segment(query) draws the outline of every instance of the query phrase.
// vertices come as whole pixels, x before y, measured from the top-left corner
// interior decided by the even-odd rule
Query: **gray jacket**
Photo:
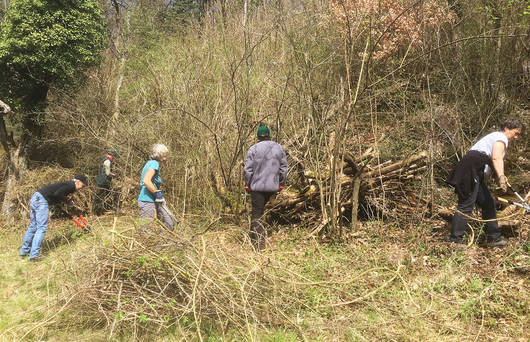
[[[275,192],[279,190],[279,186],[284,184],[288,170],[288,166],[285,152],[281,146],[277,143],[269,140],[265,140],[257,143],[250,147],[247,153],[247,157],[244,169],[245,184],[250,187],[250,191]]]

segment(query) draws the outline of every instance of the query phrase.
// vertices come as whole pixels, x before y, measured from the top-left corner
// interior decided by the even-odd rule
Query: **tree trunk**
[[[361,180],[360,175],[356,175],[358,176],[354,179],[352,197],[352,206],[351,223],[351,227],[352,231],[357,229],[358,223],[358,210],[359,198],[360,182]]]
[[[5,185],[5,191],[1,211],[5,217],[11,218],[15,212],[16,208],[16,204],[18,184],[19,180],[23,178],[28,168],[28,150],[36,146],[43,129],[42,120],[48,88],[46,85],[37,85],[28,94],[25,99],[26,108],[32,108],[32,110],[28,110],[24,116],[22,122],[24,132],[17,145],[14,140],[12,134],[8,134],[3,116],[10,112],[10,108],[4,103],[0,101],[0,140],[5,150],[8,161],[8,176]]]
[[[2,205],[2,214],[6,217],[12,217],[16,209],[17,189],[18,188],[17,183],[25,174],[28,167],[26,155],[24,146],[21,144],[16,149],[12,149],[8,152],[9,158],[8,176],[6,183],[5,193]]]
[[[120,92],[124,78],[124,68],[127,61],[128,49],[128,42],[130,30],[129,24],[129,12],[125,9],[122,10],[123,5],[117,1],[113,0],[112,2],[116,12],[115,15],[116,26],[113,30],[112,41],[116,55],[117,71],[117,78],[114,90],[113,112],[107,128],[105,139],[106,143],[110,145],[115,139],[117,135],[116,128],[120,118]]]

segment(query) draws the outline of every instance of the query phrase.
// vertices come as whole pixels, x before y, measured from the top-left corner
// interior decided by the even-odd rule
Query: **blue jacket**
[[[250,191],[275,192],[279,190],[279,186],[284,184],[288,170],[288,166],[285,152],[281,146],[277,143],[269,140],[265,140],[257,143],[250,147],[247,153],[247,157],[244,169],[245,184],[250,187]]]

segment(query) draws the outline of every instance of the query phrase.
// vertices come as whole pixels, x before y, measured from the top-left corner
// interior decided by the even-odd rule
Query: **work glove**
[[[165,202],[164,195],[163,197],[163,192],[164,191],[160,190],[154,193],[155,201],[156,202],[161,203]]]
[[[499,178],[499,186],[502,190],[503,192],[507,192],[508,184],[507,186],[508,182],[507,177],[505,175],[501,175]]]
[[[73,203],[72,197],[73,196],[69,195],[68,194],[66,203],[67,207],[73,207],[74,205],[74,201]]]

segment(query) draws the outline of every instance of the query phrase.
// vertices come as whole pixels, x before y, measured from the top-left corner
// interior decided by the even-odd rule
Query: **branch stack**
[[[398,161],[388,160],[375,165],[369,165],[373,158],[373,153],[369,150],[356,158],[349,154],[344,154],[340,162],[341,168],[335,182],[332,181],[329,169],[320,174],[310,171],[305,172],[307,186],[302,189],[292,189],[280,194],[273,206],[269,211],[269,217],[286,222],[314,220],[320,220],[322,205],[328,205],[333,192],[340,198],[340,209],[345,218],[351,217],[353,184],[356,177],[360,178],[360,188],[359,197],[360,209],[369,215],[380,213],[389,216],[414,213],[418,212],[418,208],[426,209],[428,202],[420,196],[416,186],[422,175],[427,169],[428,152],[424,151]]]

